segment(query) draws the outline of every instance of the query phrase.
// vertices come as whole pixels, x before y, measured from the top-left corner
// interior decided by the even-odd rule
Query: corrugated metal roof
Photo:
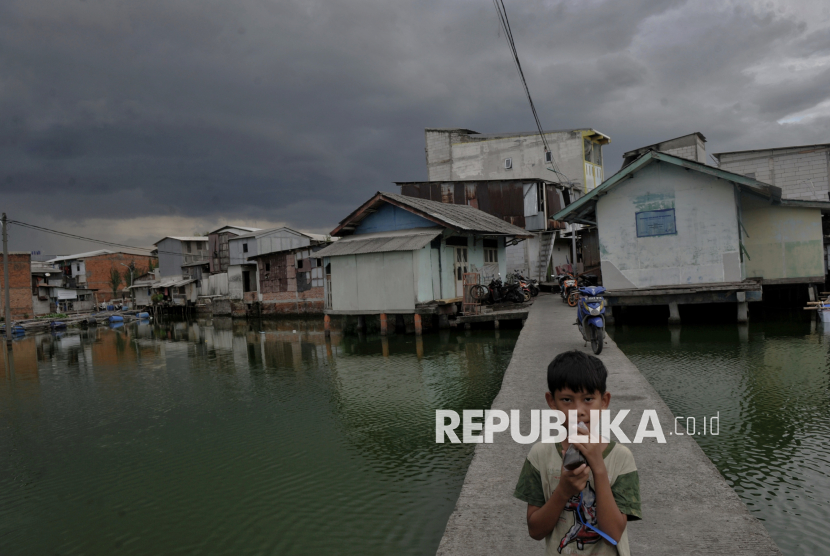
[[[207,242],[209,237],[203,236],[166,236],[152,245],[156,246],[160,243],[166,239],[173,239],[181,241],[198,241]]]
[[[431,240],[442,233],[442,228],[437,227],[433,228],[418,228],[348,236],[314,253],[314,257],[323,257],[344,255],[398,251],[411,251],[420,249],[429,244]]]
[[[332,235],[346,235],[350,233],[346,228],[354,228],[365,218],[374,212],[374,208],[385,202],[404,209],[433,221],[437,224],[462,232],[469,232],[487,235],[498,235],[518,237],[532,237],[531,233],[520,227],[508,223],[497,217],[470,206],[451,204],[384,192],[378,192],[374,197],[365,203],[342,221],[339,226],[332,231]]]
[[[489,214],[476,208],[466,205],[450,204],[390,193],[381,193],[382,197],[392,200],[397,204],[403,204],[436,218],[459,230],[497,235],[506,235],[527,237],[532,236],[526,230],[508,223],[495,216]]]
[[[315,241],[319,241],[321,242],[326,241],[327,236],[319,234],[317,234],[301,231],[284,226],[280,227],[256,231],[233,238],[228,241],[235,241],[237,240],[264,236],[281,230],[287,230],[307,237]]]

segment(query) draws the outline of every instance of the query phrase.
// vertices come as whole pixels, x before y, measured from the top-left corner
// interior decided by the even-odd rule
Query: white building
[[[547,217],[561,209],[547,210],[546,203],[554,199],[549,190],[555,186],[558,202],[565,206],[592,190],[605,180],[602,147],[610,142],[610,137],[591,128],[545,131],[544,136],[550,150],[546,152],[544,143],[538,132],[482,134],[466,129],[425,129],[428,176],[429,182],[504,182],[515,181],[521,183],[532,180],[551,184],[542,188],[523,183],[525,198],[518,201],[517,210],[525,212],[518,215],[522,220],[507,220],[534,233],[526,240],[507,247],[506,255],[508,272],[517,269],[543,282],[548,278],[548,271],[570,262],[570,229],[550,222]],[[512,210],[506,198],[501,207],[496,200],[490,205],[466,203],[501,218]],[[527,208],[528,194],[534,194],[539,209]],[[445,194],[421,197],[453,203]],[[456,193],[456,199],[462,198]]]
[[[718,161],[721,169],[747,176],[762,182],[781,187],[783,198],[822,201],[829,201],[828,176],[830,172],[830,144],[819,144],[771,149],[750,150],[719,153],[713,155]]]

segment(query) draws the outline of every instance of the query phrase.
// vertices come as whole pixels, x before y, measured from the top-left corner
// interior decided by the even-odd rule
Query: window
[[[270,272],[270,262],[266,262],[265,265],[265,272]]]
[[[640,212],[635,214],[636,222],[637,237],[644,237],[668,235],[676,235],[676,231],[675,208]]]
[[[592,152],[593,142],[586,138],[584,140],[584,158],[585,162],[592,162]]]
[[[247,242],[246,242],[242,244],[242,249],[243,253],[247,253],[248,251],[248,246]]]
[[[552,152],[550,151],[546,151],[545,154],[545,162],[549,163],[552,162]]]
[[[486,248],[484,250],[484,264],[497,263],[498,261],[498,249]]]
[[[504,161],[504,168],[508,170],[511,169],[512,169],[512,158],[506,158]]]
[[[185,242],[186,246],[186,251],[188,254],[192,253],[192,246],[191,242]]]
[[[593,163],[599,166],[602,166],[602,144],[595,144],[593,147]]]
[[[79,272],[80,272],[80,266],[78,263],[76,266],[76,271]]]
[[[303,267],[303,259],[298,259],[297,262],[297,267],[298,269],[302,269]]]

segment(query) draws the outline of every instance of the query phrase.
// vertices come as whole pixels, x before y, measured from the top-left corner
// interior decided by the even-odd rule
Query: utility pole
[[[12,330],[10,304],[9,264],[8,245],[8,235],[7,231],[8,223],[6,214],[2,212],[2,235],[4,271],[4,294],[5,316],[5,326],[7,346],[10,350],[12,347]]]

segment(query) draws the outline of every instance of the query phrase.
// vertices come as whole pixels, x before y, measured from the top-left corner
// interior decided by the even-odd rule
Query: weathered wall
[[[552,181],[555,176],[545,165],[543,144],[539,135],[468,135],[449,132],[428,132],[427,139],[428,181],[447,180],[518,179],[537,178]],[[580,131],[566,131],[545,134],[559,170],[580,186],[584,186],[583,139]],[[512,169],[504,169],[504,158],[512,158]]]
[[[243,299],[243,280],[242,273],[247,267],[240,265],[232,265],[227,269],[228,283],[228,294],[231,300],[239,300]]]
[[[118,253],[112,253],[87,258],[81,263],[84,280],[78,282],[79,286],[84,285],[88,288],[98,290],[99,294],[104,294],[112,297],[112,288],[110,284],[111,269],[116,269],[122,277],[122,282],[117,291],[121,291],[128,286],[128,280],[123,278],[129,275],[129,270],[124,265],[134,264],[137,271],[132,274],[135,278],[147,272],[150,263],[157,265],[158,261],[155,257]],[[77,263],[73,263],[73,270],[77,268]],[[181,273],[181,268],[177,274]]]
[[[414,310],[416,294],[414,281],[413,252],[408,251],[376,253],[330,257],[332,280],[332,310]]]
[[[31,257],[29,253],[13,253],[9,253],[9,304],[12,319],[32,318],[34,314],[31,270]],[[3,288],[5,287],[4,274],[5,262],[0,254],[0,317],[5,317],[5,297]]]
[[[33,296],[32,299],[33,311],[32,316],[37,316],[49,314],[51,311],[51,305],[49,299],[42,300],[37,296]]]
[[[750,258],[744,258],[746,277],[751,278],[755,277],[772,280],[807,277],[819,277],[824,275],[822,224],[820,209],[795,208],[772,205],[768,202],[753,196],[744,194],[741,199],[743,222],[747,233],[742,240]]]
[[[796,147],[792,148],[738,153],[728,153],[720,155],[720,168],[725,170],[752,177],[757,180],[780,187],[784,198],[828,201],[828,170],[830,166],[830,147]]]
[[[324,296],[323,287],[312,287],[311,289],[300,292],[295,291],[289,292],[262,293],[261,310],[262,315],[279,314],[320,314],[324,312]]]
[[[644,288],[655,286],[741,281],[736,208],[733,187],[728,183],[700,173],[687,171],[671,164],[655,163],[635,173],[633,178],[612,189],[598,201],[597,210],[603,283],[609,289]],[[651,237],[637,237],[635,213],[639,212],[675,208],[676,234]]]
[[[165,277],[181,275],[181,266],[183,262],[181,241],[171,238],[166,238],[157,244],[158,254],[158,277]]]

